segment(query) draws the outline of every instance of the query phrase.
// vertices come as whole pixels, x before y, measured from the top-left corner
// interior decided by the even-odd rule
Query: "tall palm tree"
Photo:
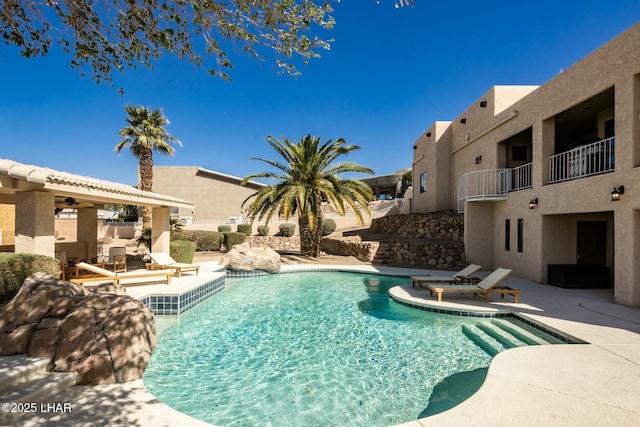
[[[244,201],[243,205],[251,200],[248,213],[252,220],[265,218],[265,226],[274,215],[281,216],[286,220],[291,216],[297,215],[300,235],[301,254],[305,256],[318,257],[320,250],[320,242],[322,231],[322,214],[321,203],[326,202],[332,205],[340,215],[344,215],[346,207],[354,212],[360,223],[363,223],[362,212],[369,214],[368,204],[372,196],[371,188],[359,180],[339,178],[339,174],[350,172],[373,173],[372,169],[353,163],[332,163],[339,157],[361,148],[355,145],[346,145],[346,141],[342,138],[327,141],[321,145],[319,137],[312,137],[308,134],[298,142],[292,142],[283,137],[281,141],[272,136],[267,136],[267,142],[285,161],[277,161],[255,158],[279,170],[275,172],[264,172],[251,175],[243,179],[242,184],[256,178],[265,178],[279,180],[275,184],[263,187]]]
[[[123,140],[115,146],[115,150],[118,154],[124,148],[128,146],[133,154],[139,160],[138,173],[138,188],[145,191],[152,191],[153,177],[153,151],[173,156],[176,150],[169,144],[173,142],[183,146],[179,140],[169,135],[165,128],[170,122],[163,114],[160,109],[151,110],[147,107],[128,106],[124,108],[129,116],[126,120],[129,125],[121,129],[119,133]],[[148,226],[151,222],[151,213],[147,207],[142,207],[141,214],[144,226]]]

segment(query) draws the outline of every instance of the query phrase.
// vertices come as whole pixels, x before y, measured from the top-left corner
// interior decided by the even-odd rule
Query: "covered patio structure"
[[[0,205],[14,205],[15,211],[13,234],[13,246],[0,244],[0,251],[14,251],[18,253],[29,253],[53,256],[61,249],[56,246],[55,231],[55,214],[56,208],[68,207],[77,209],[77,241],[73,250],[87,260],[96,257],[98,249],[97,224],[98,220],[97,211],[103,208],[105,204],[119,204],[145,206],[152,208],[152,252],[169,252],[170,212],[171,207],[194,209],[194,204],[188,201],[165,195],[140,190],[132,186],[54,170],[37,166],[23,164],[6,159],[0,159]]]

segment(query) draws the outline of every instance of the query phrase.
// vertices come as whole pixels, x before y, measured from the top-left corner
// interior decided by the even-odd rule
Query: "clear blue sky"
[[[241,177],[265,170],[266,165],[250,157],[278,158],[264,140],[267,135],[299,139],[307,133],[327,139],[340,137],[363,148],[346,158],[374,169],[377,175],[411,167],[413,142],[436,120],[452,120],[493,85],[540,85],[634,24],[640,16],[640,2],[609,0],[545,0],[525,2],[503,1],[462,1],[454,2],[415,0],[415,7],[395,9],[392,0],[343,0],[335,5],[336,28],[329,34],[335,39],[331,49],[302,69],[301,77],[278,75],[271,56],[263,65],[234,50],[227,51],[234,65],[231,83],[209,76],[204,69],[193,71],[189,64],[165,58],[151,71],[145,68],[131,69],[114,76],[114,84],[125,89],[124,97],[109,85],[98,85],[69,67],[69,58],[56,51],[45,58],[23,59],[14,48],[0,44],[0,67],[3,85],[0,97],[1,158],[133,185],[137,184],[137,162],[127,149],[118,156],[113,148],[119,141],[118,131],[126,124],[125,104],[160,107],[172,123],[166,129],[184,143],[174,157],[154,155],[155,165],[197,166]]]

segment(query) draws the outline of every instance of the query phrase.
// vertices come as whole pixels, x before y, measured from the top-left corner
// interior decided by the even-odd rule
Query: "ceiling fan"
[[[76,209],[81,208],[92,207],[93,205],[92,203],[84,202],[78,202],[75,198],[71,197],[65,197],[63,200],[61,197],[56,199],[55,207],[59,209]]]

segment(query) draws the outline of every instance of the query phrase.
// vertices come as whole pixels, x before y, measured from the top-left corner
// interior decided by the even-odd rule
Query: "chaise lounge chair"
[[[500,286],[500,283],[513,271],[509,269],[499,268],[475,285],[441,285],[429,284],[428,287],[432,296],[435,291],[437,297],[437,301],[442,301],[442,294],[449,292],[473,292],[475,297],[478,294],[485,294],[485,301],[489,302],[489,293],[500,293],[503,298],[505,294],[508,294],[514,296],[514,302],[518,303],[519,295],[521,291],[507,287]]]
[[[411,278],[414,288],[417,284],[421,288],[423,283],[454,283],[460,281],[463,285],[465,281],[474,282],[478,282],[481,280],[470,275],[482,268],[483,267],[473,264],[469,265],[452,276],[412,276]]]
[[[174,270],[177,274],[180,278],[182,271],[190,271],[195,270],[197,276],[199,271],[200,266],[196,264],[177,263],[169,254],[162,252],[157,252],[155,253],[151,253],[149,254],[153,262],[154,263],[145,263],[147,270],[166,269]]]
[[[163,277],[169,285],[173,274],[173,270],[155,270],[151,271],[143,270],[136,270],[128,272],[121,272],[117,273],[86,263],[82,262],[77,264],[77,268],[90,271],[93,275],[76,278],[69,280],[73,283],[81,285],[87,282],[106,282],[110,281],[119,284],[120,280],[148,278],[159,278]]]

